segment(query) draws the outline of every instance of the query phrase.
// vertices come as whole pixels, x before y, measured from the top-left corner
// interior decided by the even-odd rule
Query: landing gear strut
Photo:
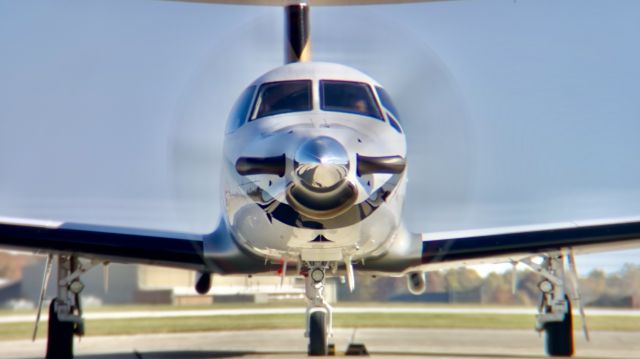
[[[310,263],[308,275],[305,278],[305,292],[307,300],[306,321],[306,328],[305,337],[309,337],[308,355],[313,356],[323,356],[328,354],[328,339],[332,334],[332,308],[326,301],[324,297],[325,272],[327,267],[321,263]]]
[[[564,259],[562,254],[550,254],[543,257],[543,262],[539,265],[527,260],[523,262],[541,274],[544,278],[538,285],[541,292],[541,301],[536,318],[536,330],[545,333],[545,348],[548,355],[552,356],[571,357],[574,353],[574,346],[571,304],[566,291],[565,281],[565,276]]]
[[[51,303],[49,309],[49,315],[46,359],[73,359],[73,335],[83,336],[84,330],[80,300],[80,293],[84,287],[79,278],[88,268],[84,267],[76,256],[68,255],[60,255],[57,260],[58,262],[58,273],[56,285],[57,289],[57,296]]]

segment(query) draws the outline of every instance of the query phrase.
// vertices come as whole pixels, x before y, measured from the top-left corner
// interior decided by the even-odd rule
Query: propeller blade
[[[393,156],[371,157],[357,154],[357,174],[360,176],[368,174],[384,173],[385,174],[395,174],[403,172],[406,166],[406,160],[400,156]]]
[[[244,176],[248,175],[265,174],[277,175],[280,177],[285,176],[286,160],[284,153],[283,155],[272,157],[242,157],[238,159],[235,166],[238,173]]]
[[[32,341],[36,340],[39,323],[41,316],[42,308],[49,280],[51,273],[53,261],[53,255],[49,254],[46,259],[45,266],[39,299],[38,305],[38,309],[34,326],[32,337]]]

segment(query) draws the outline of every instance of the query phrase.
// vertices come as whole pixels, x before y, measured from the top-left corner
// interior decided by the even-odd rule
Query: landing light
[[[553,289],[553,285],[550,281],[546,280],[542,280],[538,285],[539,289],[543,292],[546,293],[550,293]]]
[[[69,286],[69,289],[72,293],[77,294],[79,294],[84,288],[84,284],[78,280],[74,280]]]
[[[318,283],[323,281],[325,275],[323,270],[318,268],[311,270],[311,278],[314,282]]]

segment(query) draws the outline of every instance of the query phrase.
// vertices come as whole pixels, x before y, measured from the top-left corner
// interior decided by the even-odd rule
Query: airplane
[[[216,229],[210,233],[193,234],[21,218],[0,217],[0,247],[47,254],[38,317],[53,265],[57,265],[56,296],[50,304],[46,358],[73,358],[73,338],[84,333],[80,297],[83,287],[81,275],[92,268],[109,262],[149,264],[189,269],[199,272],[195,290],[205,294],[211,286],[211,273],[255,275],[279,273],[304,277],[307,303],[305,332],[309,355],[328,355],[332,329],[332,308],[324,297],[324,286],[329,277],[344,277],[350,290],[356,290],[355,271],[384,276],[406,276],[409,291],[418,295],[426,290],[425,272],[448,267],[501,262],[521,263],[541,274],[541,301],[535,329],[546,334],[545,349],[550,356],[574,355],[572,305],[583,308],[576,282],[575,254],[635,247],[640,246],[640,218],[574,222],[545,225],[432,233],[411,233],[402,218],[409,166],[405,131],[391,96],[379,82],[357,70],[341,64],[312,62],[309,29],[309,3],[278,0],[194,0],[190,2],[229,3],[283,6],[285,11],[285,64],[266,73],[245,88],[231,111],[225,132],[222,201],[222,215]],[[313,0],[313,6],[381,3],[385,0]]]

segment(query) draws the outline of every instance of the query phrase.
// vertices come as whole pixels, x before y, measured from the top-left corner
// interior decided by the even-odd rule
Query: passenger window
[[[382,116],[368,84],[364,83],[343,81],[325,80],[320,80],[321,109],[327,111],[332,111],[352,113],[368,116],[381,120],[383,120]]]
[[[294,81],[284,81],[261,84],[253,111],[252,120],[257,119],[262,117],[292,112],[309,111],[312,109],[311,85],[311,80],[298,80]]]
[[[242,92],[242,93],[236,101],[230,113],[227,126],[227,133],[234,131],[243,125],[247,117],[251,103],[255,90],[256,86],[250,86]]]

